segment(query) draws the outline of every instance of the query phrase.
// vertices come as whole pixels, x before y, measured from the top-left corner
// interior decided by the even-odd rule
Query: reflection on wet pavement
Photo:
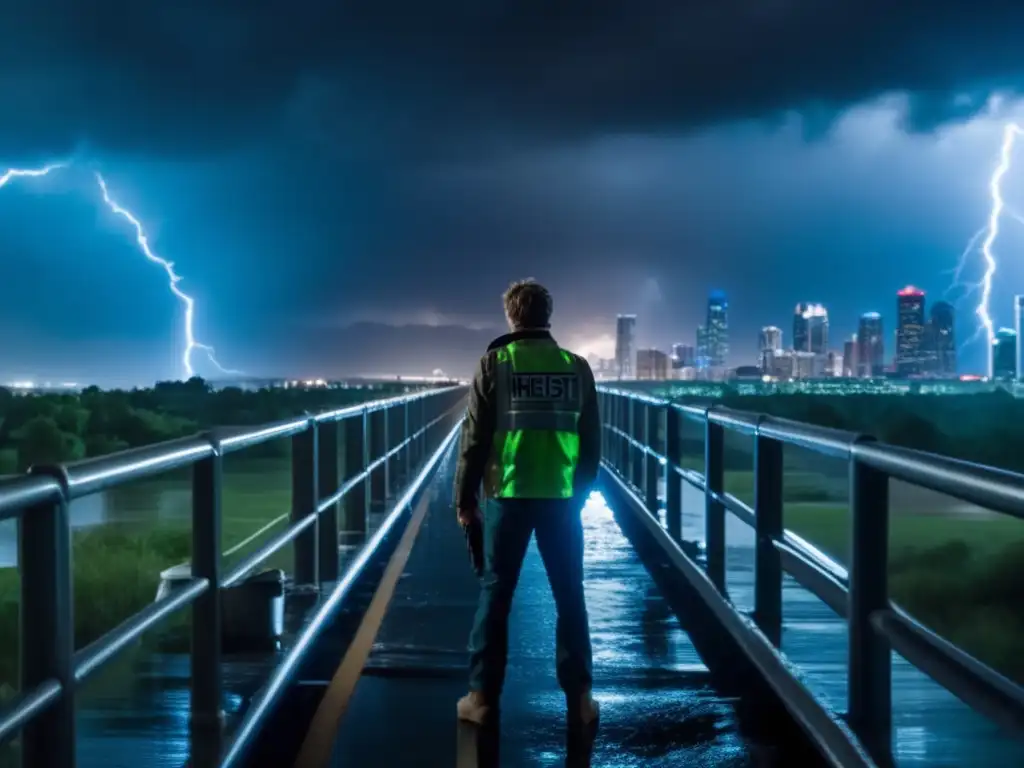
[[[602,496],[594,493],[583,510],[586,546],[586,588],[594,648],[595,694],[603,709],[591,765],[599,766],[751,765],[746,746],[739,736],[732,707],[708,686],[706,669],[616,523]],[[454,763],[456,744],[454,704],[466,687],[466,645],[478,589],[469,567],[445,486],[434,502],[384,622],[365,675],[358,686],[335,748],[335,765],[448,766]],[[565,700],[556,683],[554,669],[555,609],[539,552],[531,545],[516,592],[510,630],[509,667],[501,708],[500,745],[503,768],[564,765],[566,750]]]

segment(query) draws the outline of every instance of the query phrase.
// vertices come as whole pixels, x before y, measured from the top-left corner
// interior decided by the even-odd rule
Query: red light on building
[[[898,296],[924,296],[924,291],[921,290],[911,285],[909,285],[904,288],[898,291]]]

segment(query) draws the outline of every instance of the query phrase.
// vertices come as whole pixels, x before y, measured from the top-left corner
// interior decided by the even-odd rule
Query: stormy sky
[[[42,179],[15,181],[0,189],[0,376],[135,383],[182,375],[183,307],[168,290],[164,273],[140,254],[129,225],[103,208],[92,173],[102,171],[115,197],[142,220],[155,250],[183,277],[178,286],[196,299],[195,335],[215,347],[223,365],[257,375],[464,372],[501,325],[500,293],[511,280],[531,275],[547,283],[556,297],[556,336],[580,350],[608,353],[617,312],[637,312],[643,344],[691,343],[711,289],[729,294],[734,365],[752,360],[759,326],[779,324],[789,342],[792,307],[803,300],[826,303],[837,348],[863,311],[881,311],[892,331],[896,289],[913,282],[940,299],[963,248],[988,217],[989,183],[1007,121],[1024,114],[1017,95],[1024,78],[1024,4],[1009,2],[834,0],[437,1],[383,0],[356,2],[242,0],[160,3],[36,0],[0,8],[5,44],[0,50],[0,170],[71,159],[71,168]],[[1012,325],[1011,295],[1024,291],[1024,226],[1007,215],[995,249],[1001,258],[992,299],[996,325]],[[1009,172],[1003,189],[1008,204],[1024,209],[1024,173]],[[958,304],[958,333],[965,342],[977,328],[970,295]],[[985,344],[964,347],[962,370],[982,370]],[[984,260],[973,252],[964,276],[979,278]],[[199,374],[216,371],[196,357]]]

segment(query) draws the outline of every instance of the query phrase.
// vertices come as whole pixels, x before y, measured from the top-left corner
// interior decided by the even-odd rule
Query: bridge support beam
[[[316,511],[318,505],[317,454],[317,423],[312,419],[305,430],[292,437],[292,491],[291,522],[296,523]],[[294,572],[293,576],[295,584],[318,584],[317,561],[318,520],[299,534],[294,541],[293,549],[294,557]]]
[[[30,693],[54,678],[61,684],[61,692],[56,702],[25,725],[21,737],[21,764],[26,768],[71,768],[75,765],[75,708],[73,594],[71,559],[71,535],[67,501],[64,493],[59,501],[27,509],[18,521],[18,536],[20,580],[21,670],[21,691]],[[64,474],[59,468],[32,469],[32,474],[51,475],[63,482]]]
[[[888,609],[888,540],[889,517],[888,479],[885,474],[858,461],[855,453],[850,465],[851,550],[849,576],[848,613],[849,651],[848,680],[848,721],[877,763],[884,765],[891,764],[892,716],[891,687],[891,648],[887,638],[872,626],[872,615]]]
[[[369,464],[369,447],[366,439],[369,417],[365,412],[360,415],[346,419],[343,423],[344,454],[343,459],[343,478],[346,483],[365,472]],[[363,539],[367,533],[369,505],[369,481],[363,477],[344,498],[344,521],[343,526],[347,544],[352,544]]]
[[[221,580],[221,507],[223,480],[223,460],[216,439],[211,439],[215,448],[214,455],[198,462],[193,466],[192,491],[192,531],[193,543],[191,569],[193,578],[208,581],[208,589],[197,597],[192,607],[191,638],[191,667],[190,726],[192,749],[192,764],[197,768],[212,768],[217,765],[222,744],[223,733],[221,640],[222,628],[220,584]]]
[[[725,508],[720,499],[724,493],[724,429],[721,425],[711,422],[709,413],[705,426],[705,539],[707,576],[723,595],[726,591],[726,559]]]
[[[630,418],[630,425],[629,434],[633,441],[630,447],[630,481],[634,488],[642,490],[644,481],[644,461],[646,454],[643,448],[644,442],[642,438],[644,427],[643,403],[637,400],[629,402]]]
[[[385,509],[388,492],[388,460],[380,461],[387,453],[387,435],[388,415],[386,409],[380,408],[370,412],[367,424],[368,428],[367,440],[369,444],[371,464],[376,464],[370,475],[370,502],[371,510],[375,512],[381,512]]]
[[[644,457],[644,495],[648,511],[657,517],[660,505],[658,490],[658,484],[660,472],[660,459],[651,452],[645,452]],[[646,404],[643,408],[645,417],[644,436],[644,443],[653,451],[661,452],[660,425],[661,406]]]
[[[783,539],[783,447],[781,442],[756,434],[754,447],[755,479],[754,499],[755,517],[755,557],[754,618],[760,629],[776,648],[780,647],[782,631],[782,594],[783,572],[781,555],[772,542]]]
[[[682,540],[682,480],[676,471],[681,459],[681,440],[682,418],[678,409],[670,406],[666,412],[666,435],[665,446],[666,464],[665,468],[666,486],[666,528],[672,539],[678,542]]]
[[[340,486],[339,473],[339,424],[335,421],[326,421],[318,425],[317,443],[318,505],[320,500],[328,498],[338,491]],[[339,512],[340,502],[335,502],[321,512],[318,524],[318,574],[320,581],[336,582],[339,574]]]

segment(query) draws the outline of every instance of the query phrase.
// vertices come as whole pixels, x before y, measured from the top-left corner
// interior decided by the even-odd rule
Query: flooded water
[[[995,765],[1024,765],[1024,742],[1012,739],[895,653],[893,659],[893,706],[895,753],[900,764],[936,766]],[[847,688],[847,624],[819,600],[790,577],[786,575],[783,596],[784,624],[782,650],[805,675],[805,684],[835,711],[845,711]],[[753,610],[754,535],[752,529],[731,515],[727,515],[727,586],[731,599],[742,610]],[[704,498],[702,493],[684,483],[683,500],[683,537],[688,540],[704,541]]]
[[[72,527],[78,529],[93,527],[110,523],[178,520],[187,520],[191,514],[191,490],[189,478],[183,476],[158,478],[95,494],[76,500],[71,504],[70,513]],[[17,566],[17,524],[15,520],[0,522],[0,568]]]

